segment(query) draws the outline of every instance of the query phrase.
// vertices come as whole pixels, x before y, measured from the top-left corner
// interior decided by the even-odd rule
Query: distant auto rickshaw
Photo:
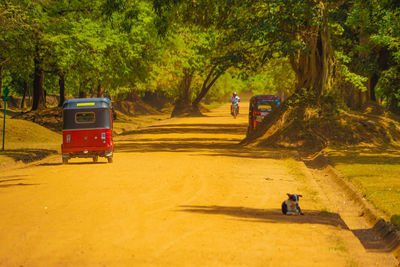
[[[112,135],[113,123],[112,104],[110,99],[106,98],[87,98],[83,99],[75,99],[65,101],[63,107],[63,143],[61,146],[63,163],[67,164],[69,159],[74,157],[85,158],[92,158],[93,162],[97,162],[99,156],[107,158],[108,162],[112,164],[114,145]]]
[[[250,99],[249,110],[249,124],[247,134],[251,133],[260,123],[264,118],[267,115],[273,110],[279,106],[281,101],[280,97],[272,95],[255,95]]]

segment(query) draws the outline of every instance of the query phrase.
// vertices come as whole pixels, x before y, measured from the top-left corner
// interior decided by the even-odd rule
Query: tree
[[[29,77],[29,72],[34,73],[33,110],[45,107],[45,84],[47,92],[53,91],[57,86],[53,81],[57,76],[61,103],[66,89],[71,94],[86,94],[102,88],[110,92],[129,91],[133,83],[144,82],[147,77],[153,61],[158,52],[160,42],[158,41],[153,21],[154,15],[150,5],[144,1],[68,1],[61,0],[56,2],[36,1],[2,1],[0,17],[7,19],[1,27],[5,29],[7,34],[0,37],[0,42],[5,45],[0,48],[6,50],[1,55],[9,55],[16,60],[6,67],[10,69],[17,69],[20,62],[27,62],[25,69],[28,75],[15,72],[13,78],[18,76]],[[6,57],[0,62],[2,67],[9,61]],[[6,43],[8,39],[14,40],[10,43]]]
[[[13,4],[12,1],[2,1],[0,4],[0,30],[2,34],[0,36],[0,96],[3,85],[3,78],[4,70],[11,68],[18,62],[20,69],[25,70],[29,64],[29,60],[27,60],[25,54],[29,48],[26,44],[27,39],[26,33],[31,27],[27,21],[27,13],[17,5]]]
[[[330,85],[333,62],[333,53],[327,19],[327,13],[335,1],[267,1],[220,1],[218,3],[211,1],[154,1],[154,5],[161,14],[167,14],[170,7],[176,5],[179,10],[185,10],[185,20],[205,27],[215,26],[215,29],[225,34],[227,43],[237,47],[234,51],[243,56],[234,58],[235,61],[239,58],[245,62],[246,56],[259,56],[260,61],[267,60],[277,53],[282,57],[289,57],[291,65],[296,75],[297,81],[296,87],[298,91],[303,88],[313,92],[317,99]]]

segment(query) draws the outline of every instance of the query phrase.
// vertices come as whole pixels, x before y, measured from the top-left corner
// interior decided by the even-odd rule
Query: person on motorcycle
[[[231,114],[233,114],[233,105],[237,105],[237,110],[239,114],[239,107],[240,97],[236,95],[238,94],[235,92],[233,92],[233,96],[230,99],[231,104],[232,102],[231,109]]]

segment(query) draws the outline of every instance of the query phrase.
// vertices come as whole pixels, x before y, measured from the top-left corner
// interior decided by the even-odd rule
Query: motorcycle
[[[231,114],[236,120],[237,114],[238,116],[239,110],[238,103],[233,102],[231,106]]]

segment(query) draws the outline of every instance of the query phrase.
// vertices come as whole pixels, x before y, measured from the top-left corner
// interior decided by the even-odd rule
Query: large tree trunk
[[[36,50],[36,54],[34,60],[34,80],[33,99],[32,110],[42,109],[46,107],[44,87],[44,76],[43,61],[39,54],[39,49],[37,46]]]
[[[321,1],[321,3],[319,11],[323,21],[318,25],[311,27],[311,32],[301,38],[307,45],[309,52],[299,51],[297,55],[291,57],[290,62],[297,78],[296,89],[296,93],[304,89],[314,95],[315,99],[318,100],[323,92],[331,86],[331,77],[333,65],[333,51],[331,47],[331,42],[327,19],[326,18],[325,9]]]
[[[202,88],[200,92],[192,103],[192,108],[194,113],[198,113],[200,115],[201,113],[199,109],[199,105],[200,101],[204,98],[210,89],[219,77],[223,74],[224,70],[221,70],[217,71],[216,68],[218,66],[213,66],[204,82],[203,83]],[[215,75],[213,78],[211,76]]]
[[[61,72],[59,74],[59,93],[60,95],[58,107],[62,107],[65,100],[65,74]]]
[[[175,104],[174,108],[172,112],[171,117],[181,116],[184,115],[188,115],[192,113],[192,108],[190,98],[190,90],[191,84],[194,74],[194,72],[189,70],[190,69],[184,69],[183,74],[184,72],[184,76],[181,83],[180,88],[180,95]]]

